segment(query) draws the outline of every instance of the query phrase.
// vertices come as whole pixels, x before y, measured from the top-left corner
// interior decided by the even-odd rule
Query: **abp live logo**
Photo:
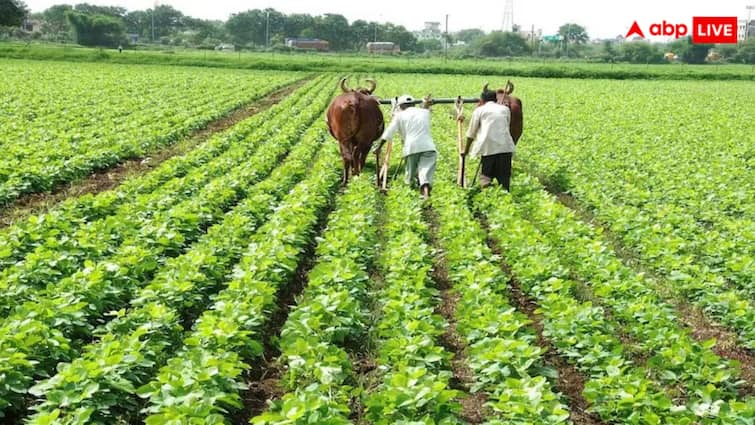
[[[702,44],[737,44],[737,17],[693,17],[692,26],[692,42]],[[660,23],[654,23],[649,26],[649,34],[653,36],[671,36],[675,38],[679,38],[689,35],[689,30],[687,25],[683,23],[679,24],[673,24],[664,20]],[[638,23],[635,20],[625,37],[627,38],[634,34],[646,39],[646,37]]]

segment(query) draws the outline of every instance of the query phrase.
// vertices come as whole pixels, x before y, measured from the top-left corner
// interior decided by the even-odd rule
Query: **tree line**
[[[695,45],[688,39],[680,39],[668,44],[651,43],[644,41],[623,41],[622,37],[597,43],[591,42],[585,28],[575,23],[566,23],[559,28],[558,34],[543,40],[535,38],[517,26],[510,32],[495,31],[487,33],[479,29],[466,29],[449,34],[438,33],[435,38],[419,38],[403,26],[359,19],[350,23],[343,15],[332,13],[315,16],[301,13],[285,14],[271,8],[249,10],[233,14],[225,21],[197,19],[186,15],[169,5],[160,5],[150,9],[129,11],[122,7],[100,6],[83,3],[74,5],[55,5],[39,13],[30,14],[22,0],[0,0],[0,26],[18,26],[28,19],[41,22],[41,29],[28,36],[59,42],[73,42],[87,46],[115,47],[119,45],[127,46],[133,42],[207,49],[212,49],[221,44],[232,44],[238,49],[260,50],[265,49],[286,50],[285,38],[316,38],[328,41],[331,51],[364,51],[369,41],[386,41],[398,44],[402,52],[413,54],[438,54],[442,52],[453,58],[478,57],[511,57],[578,58],[601,62],[659,63],[669,60],[667,53],[672,52],[678,61],[689,63],[703,63],[711,59],[710,50],[715,49],[715,62],[755,63],[755,40],[737,45]]]

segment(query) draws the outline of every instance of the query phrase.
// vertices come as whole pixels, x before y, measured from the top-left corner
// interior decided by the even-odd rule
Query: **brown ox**
[[[374,141],[378,139],[384,130],[384,122],[383,115],[377,100],[372,94],[377,86],[374,80],[366,80],[371,83],[369,88],[349,89],[346,84],[346,77],[340,80],[340,86],[343,92],[332,101],[327,112],[327,121],[330,134],[338,140],[344,168],[342,183],[347,184],[350,170],[355,176],[359,174],[364,166],[369,152]]]
[[[523,120],[522,103],[520,99],[510,95],[514,90],[514,86],[509,79],[504,87],[496,90],[497,103],[505,105],[510,109],[510,131],[514,144],[517,144],[523,132]],[[484,84],[483,91],[488,91],[488,84]]]

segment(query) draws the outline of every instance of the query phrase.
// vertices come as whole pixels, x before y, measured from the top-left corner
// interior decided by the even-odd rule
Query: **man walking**
[[[422,108],[413,107],[414,99],[408,95],[401,95],[397,101],[399,111],[393,117],[380,139],[381,139],[374,151],[379,152],[385,142],[393,137],[398,131],[404,141],[402,153],[406,163],[405,182],[410,185],[418,180],[421,196],[426,200],[430,195],[434,173],[436,168],[437,152],[430,130],[431,119],[429,107],[431,106],[432,101],[426,98],[422,101]]]
[[[482,188],[489,186],[494,179],[509,192],[510,185],[512,157],[515,150],[515,143],[510,133],[511,110],[506,106],[496,102],[496,91],[484,90],[480,99],[485,103],[475,109],[471,117],[467,135],[467,143],[461,155],[465,156],[474,140],[471,155],[481,157],[481,171],[480,184]]]

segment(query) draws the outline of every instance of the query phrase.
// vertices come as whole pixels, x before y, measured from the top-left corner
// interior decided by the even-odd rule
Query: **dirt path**
[[[448,325],[441,339],[441,345],[449,352],[453,354],[451,365],[453,376],[451,383],[453,388],[462,392],[463,396],[458,400],[461,405],[460,418],[470,424],[479,424],[491,416],[491,410],[485,406],[488,397],[482,392],[472,393],[471,388],[474,383],[474,374],[469,366],[466,351],[467,347],[463,337],[458,333],[455,315],[459,296],[453,289],[453,285],[448,276],[448,269],[437,237],[439,225],[437,213],[431,209],[424,209],[425,220],[430,226],[430,237],[432,246],[436,249],[437,253],[434,258],[433,279],[441,293],[441,302],[435,310],[447,321]]]
[[[263,354],[244,375],[245,387],[241,392],[242,403],[244,407],[231,416],[231,422],[235,425],[247,425],[250,419],[264,412],[268,407],[269,402],[279,400],[286,392],[281,381],[285,372],[285,366],[279,362],[281,353],[278,344],[278,339],[292,308],[296,306],[298,297],[302,294],[307,285],[309,273],[316,264],[315,251],[319,238],[325,230],[329,216],[335,207],[335,199],[343,192],[343,187],[331,199],[319,218],[309,243],[301,255],[295,274],[289,283],[279,289],[276,307],[270,314],[268,323],[264,326],[263,345]]]
[[[596,415],[587,411],[589,404],[582,394],[587,378],[573,366],[567,363],[563,358],[559,356],[555,348],[543,335],[542,317],[534,312],[537,308],[537,303],[523,292],[509,265],[502,260],[500,264],[503,272],[510,277],[509,284],[510,292],[509,299],[510,305],[526,315],[532,322],[531,326],[536,330],[537,337],[536,344],[545,350],[543,356],[545,364],[557,370],[558,377],[555,383],[556,388],[564,397],[570,412],[570,419],[576,425],[604,425],[605,423]],[[493,253],[504,259],[500,248],[490,237],[486,242]],[[487,232],[488,226],[484,219],[480,219],[482,226]]]
[[[114,188],[129,177],[150,171],[172,157],[183,154],[209,139],[213,135],[231,127],[240,121],[269,108],[283,99],[309,80],[303,79],[275,91],[262,98],[251,103],[240,107],[223,117],[209,123],[202,129],[198,130],[175,143],[160,149],[145,157],[125,161],[113,167],[95,172],[88,177],[77,181],[61,185],[51,192],[27,194],[22,196],[12,203],[0,208],[0,228],[8,226],[17,221],[34,214],[43,213],[68,198],[81,196],[87,194],[94,194]]]

